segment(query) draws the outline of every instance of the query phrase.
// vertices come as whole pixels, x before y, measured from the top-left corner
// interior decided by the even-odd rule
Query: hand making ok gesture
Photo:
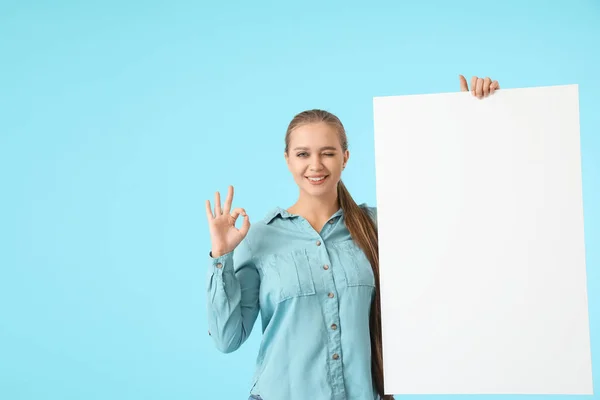
[[[215,202],[214,213],[212,212],[210,201],[206,199],[206,211],[208,220],[211,239],[211,256],[215,258],[234,250],[248,233],[250,226],[250,222],[248,216],[243,208],[235,208],[231,213],[231,208],[233,197],[233,187],[229,185],[228,194],[223,209],[221,209],[221,202],[218,190],[215,195]],[[241,228],[237,229],[235,225],[237,219],[240,214],[245,218]]]

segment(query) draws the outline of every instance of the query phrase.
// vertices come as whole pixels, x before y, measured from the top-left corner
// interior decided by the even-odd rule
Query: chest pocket
[[[371,264],[361,248],[355,244],[353,240],[349,240],[343,242],[338,245],[339,257],[341,268],[345,275],[347,286],[351,287],[360,286],[364,286],[375,287],[375,280]]]
[[[264,275],[264,279],[268,282],[269,291],[273,292],[275,301],[280,302],[296,297],[314,295],[316,292],[309,261],[308,255],[305,249],[300,249],[288,253],[272,254],[264,258],[262,265]]]

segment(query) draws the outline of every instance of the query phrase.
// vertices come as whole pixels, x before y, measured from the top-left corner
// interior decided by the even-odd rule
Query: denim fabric
[[[275,208],[263,221],[254,221],[247,236],[234,251],[216,258],[209,257],[207,276],[207,299],[209,330],[216,347],[224,353],[234,352],[248,339],[260,312],[262,327],[262,340],[258,354],[250,393],[259,394],[266,400],[364,400],[377,398],[371,378],[371,356],[369,323],[370,305],[374,298],[375,282],[371,266],[364,253],[351,238],[341,209],[334,213],[320,231],[316,231],[303,217],[292,214],[281,208]],[[362,208],[376,221],[376,208],[361,204]]]

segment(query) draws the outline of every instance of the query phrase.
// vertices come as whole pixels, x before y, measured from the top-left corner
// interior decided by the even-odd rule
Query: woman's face
[[[337,131],[332,127],[323,122],[302,125],[293,130],[290,136],[288,151],[285,155],[288,167],[300,189],[308,194],[315,196],[329,195],[337,190],[337,185],[341,177],[342,171],[349,157],[349,152],[342,149]]]

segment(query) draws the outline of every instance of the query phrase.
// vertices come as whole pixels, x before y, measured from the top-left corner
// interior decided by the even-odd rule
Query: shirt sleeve
[[[207,276],[207,308],[209,332],[218,350],[225,353],[229,353],[238,349],[249,337],[258,315],[259,309],[259,297],[260,277],[252,258],[252,254],[246,237],[235,250],[215,258],[209,253],[209,266]]]
[[[375,223],[376,227],[378,226],[377,213],[377,207],[375,206],[369,206],[365,203],[364,203],[359,206],[364,209],[365,209],[367,213]]]
[[[377,207],[369,207],[369,213],[370,213],[373,220],[377,228],[378,225],[377,212]]]

